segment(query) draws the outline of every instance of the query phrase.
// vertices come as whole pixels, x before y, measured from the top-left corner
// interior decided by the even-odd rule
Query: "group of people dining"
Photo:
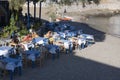
[[[36,65],[36,63],[41,66],[44,62],[46,58],[50,57],[54,60],[55,58],[59,58],[61,53],[69,54],[73,53],[73,50],[76,49],[80,50],[83,49],[91,44],[95,43],[94,42],[94,36],[92,35],[87,34],[83,34],[82,30],[75,30],[74,27],[69,25],[65,24],[60,25],[55,23],[48,23],[45,26],[46,31],[45,31],[43,36],[39,36],[35,31],[30,30],[30,33],[24,37],[18,42],[17,42],[13,40],[11,42],[16,44],[12,44],[10,43],[6,45],[2,46],[0,46],[0,66],[1,74],[5,72],[3,71],[9,71],[10,75],[10,80],[13,80],[13,74],[17,68],[20,75],[22,74],[22,68],[24,67],[28,67],[30,63],[32,68],[34,68]],[[12,39],[15,39],[15,36],[12,36]]]

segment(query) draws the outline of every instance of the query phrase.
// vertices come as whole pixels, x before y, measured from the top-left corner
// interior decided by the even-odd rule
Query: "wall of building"
[[[9,6],[8,1],[0,1],[0,8],[2,12],[1,11],[2,14],[0,16],[0,26],[4,26],[8,24],[10,15],[9,14]]]

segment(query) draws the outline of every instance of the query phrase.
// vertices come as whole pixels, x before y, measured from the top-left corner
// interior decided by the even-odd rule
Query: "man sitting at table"
[[[84,49],[85,48],[86,40],[85,38],[79,38],[78,41],[78,46],[79,50]]]
[[[65,53],[68,54],[69,52],[69,44],[70,46],[69,42],[64,42]]]
[[[20,53],[18,47],[15,49],[15,53],[10,55],[11,58],[19,58],[20,57]]]

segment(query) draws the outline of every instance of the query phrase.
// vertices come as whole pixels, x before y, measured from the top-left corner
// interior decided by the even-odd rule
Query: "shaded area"
[[[41,68],[29,69],[25,70],[22,76],[21,77],[17,77],[16,80],[120,80],[120,70],[119,68],[111,67],[113,66],[108,66],[108,65],[97,62],[87,59],[80,57],[78,57],[72,54],[66,54],[68,55],[62,54],[60,58],[61,59],[51,60],[51,59],[47,61],[43,68],[39,69]]]
[[[102,31],[107,33],[108,34],[118,37],[120,37],[120,26],[119,28],[120,24],[120,20],[119,22],[120,16],[120,15],[116,15],[114,14],[110,16],[91,16],[87,19],[89,20],[83,21],[86,23],[90,25],[94,28]]]
[[[89,25],[85,23],[75,22],[69,21],[71,22],[59,22],[63,24],[65,24],[63,23],[69,24],[75,27],[77,29],[75,30],[82,29],[83,31],[83,33],[88,34],[94,35],[95,41],[97,42],[101,42],[105,40],[105,33],[101,31],[97,30],[93,28]]]
[[[9,5],[8,1],[0,1],[0,27],[4,26],[9,23],[10,14],[9,13]]]

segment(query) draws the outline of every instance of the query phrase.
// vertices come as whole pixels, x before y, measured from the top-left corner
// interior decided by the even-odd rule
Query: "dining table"
[[[13,47],[9,46],[1,46],[0,49],[0,56],[9,57],[10,53],[13,53],[14,52]]]
[[[33,61],[32,62],[32,69],[35,65],[35,62],[38,57],[40,57],[40,51],[35,49],[31,49],[33,50],[28,50],[24,51],[25,56],[26,54],[26,59],[29,60]]]
[[[13,80],[14,73],[17,68],[18,70],[19,75],[23,74],[22,73],[22,62],[21,58],[16,58],[6,57],[2,56],[1,58],[0,56],[0,68],[9,72],[10,74],[10,80]]]

